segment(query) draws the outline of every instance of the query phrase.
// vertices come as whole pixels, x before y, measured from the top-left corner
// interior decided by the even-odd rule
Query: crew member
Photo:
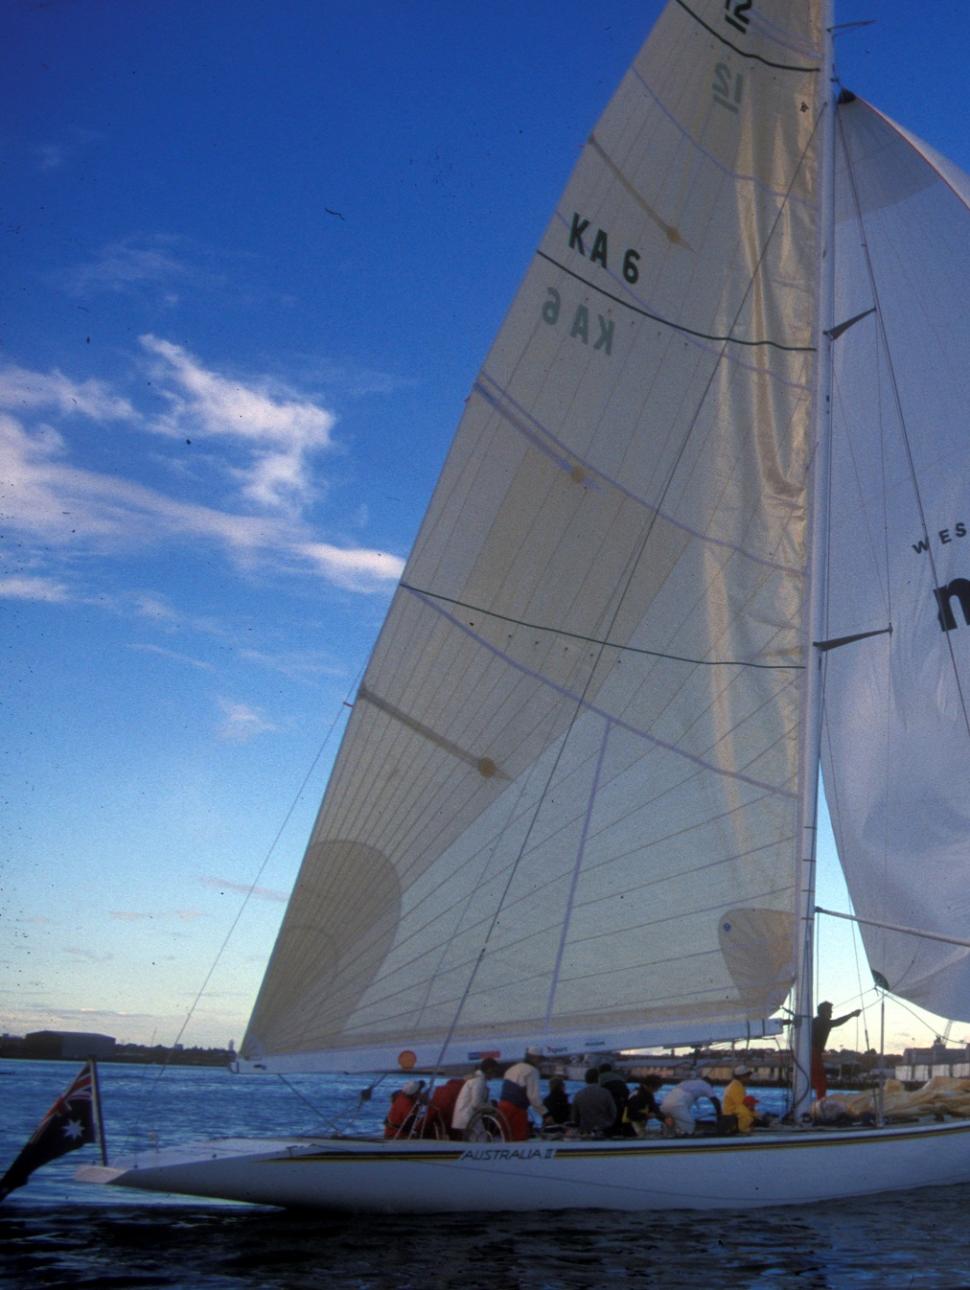
[[[548,1112],[540,1094],[539,1071],[533,1063],[535,1057],[528,1050],[523,1060],[510,1066],[505,1072],[498,1104],[498,1109],[504,1117],[509,1129],[509,1141],[523,1141],[528,1139],[530,1132],[528,1109],[533,1108],[541,1118]]]

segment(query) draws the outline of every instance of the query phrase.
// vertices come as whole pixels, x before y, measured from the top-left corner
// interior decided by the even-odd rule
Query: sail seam
[[[704,542],[724,548],[765,567],[793,576],[803,576],[804,569],[768,559],[727,540],[704,533],[656,506],[595,466],[588,459],[570,451],[555,434],[534,417],[484,370],[473,387],[499,414],[565,471],[571,471],[575,464],[579,464],[627,498],[673,526]],[[487,381],[504,401],[531,423],[534,431],[515,420],[496,395],[483,387],[481,380]],[[536,433],[546,436],[565,455],[558,458]]]
[[[776,664],[749,662],[738,660],[709,660],[687,657],[630,645],[625,645],[561,628],[544,625],[517,618],[440,593],[417,587],[402,580],[398,586],[423,597],[428,597],[532,631],[547,632],[626,653],[641,655],[703,667],[737,667],[764,670],[804,670],[805,665],[800,663]],[[462,753],[463,759],[471,761],[474,755]],[[369,693],[362,697],[370,698]]]
[[[484,649],[505,662],[512,668],[550,688],[585,710],[612,722],[621,729],[718,775],[759,788],[776,795],[794,799],[797,795],[789,789],[783,789],[739,772],[720,767],[700,756],[689,752],[668,741],[653,735],[589,702],[574,692],[522,664],[484,638],[434,602],[432,597],[414,588],[401,586],[476,642]]]
[[[732,170],[697,140],[665,105],[635,66],[632,71],[634,77],[653,101],[658,109],[690,145],[711,163],[725,176],[740,183],[750,184],[759,189],[768,196],[786,201],[785,192],[772,186],[756,175]],[[808,198],[791,196],[786,199],[790,202],[803,206],[813,211],[817,209],[817,203]]]
[[[677,4],[700,26],[716,39],[734,52],[747,59],[758,61],[767,66],[780,70],[817,74],[821,69],[817,66],[795,65],[773,61],[740,48],[702,20],[683,0],[676,0]]]
[[[724,344],[729,343],[751,348],[770,347],[786,353],[815,353],[815,347],[810,345],[791,345],[768,339],[748,340],[736,336],[707,333],[670,320],[632,303],[598,285],[574,270],[570,269],[545,251],[538,249],[535,253],[564,273],[605,297],[627,309],[679,332],[701,339]]]
[[[589,792],[566,904],[548,996],[545,1020],[545,1032],[549,1032],[554,1004],[575,903],[580,874],[583,867],[587,839],[589,835],[594,805],[600,781],[612,724],[608,719],[604,726],[604,731]]]

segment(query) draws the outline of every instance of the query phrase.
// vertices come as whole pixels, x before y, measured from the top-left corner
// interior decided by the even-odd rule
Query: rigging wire
[[[146,1095],[150,1095],[167,1071],[173,1055],[194,1015],[255,891],[260,880],[311,779],[342,716],[347,700],[341,703],[290,804],[257,870],[241,900],[239,907],[187,1012]],[[348,698],[354,693],[364,670],[362,665],[347,692]]]

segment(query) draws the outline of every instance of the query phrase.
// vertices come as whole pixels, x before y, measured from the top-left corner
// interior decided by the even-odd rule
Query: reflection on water
[[[612,1286],[809,1288],[881,1287],[970,1288],[970,1187],[950,1187],[818,1206],[708,1215],[658,1212],[631,1216],[600,1212],[366,1218],[277,1211],[92,1188],[73,1181],[74,1166],[95,1153],[90,1147],[45,1168],[0,1208],[0,1285],[15,1287],[264,1287],[269,1290],[324,1286],[401,1290],[442,1286],[459,1290]],[[162,1078],[142,1068],[108,1066],[102,1071],[110,1143],[128,1150],[157,1136],[163,1145],[200,1135],[320,1130],[307,1105],[276,1081],[239,1079],[214,1070],[172,1070]],[[6,1167],[50,1103],[76,1073],[67,1063],[1,1063],[0,1167]],[[298,1088],[326,1121],[346,1107],[356,1108],[360,1081],[303,1077]],[[356,1127],[380,1123],[388,1090],[380,1090]]]
[[[300,1287],[323,1286],[391,1288],[453,1286],[468,1290],[525,1285],[538,1288],[627,1285],[703,1288],[714,1287],[946,1287],[970,1286],[970,1242],[965,1221],[970,1190],[960,1186],[841,1206],[816,1206],[803,1215],[789,1209],[704,1217],[682,1214],[624,1216],[602,1213],[555,1215],[501,1215],[488,1218],[333,1218],[317,1214],[207,1207],[201,1205],[89,1207],[55,1210],[21,1207],[0,1221],[0,1238],[6,1249],[2,1284],[28,1287],[71,1286]]]

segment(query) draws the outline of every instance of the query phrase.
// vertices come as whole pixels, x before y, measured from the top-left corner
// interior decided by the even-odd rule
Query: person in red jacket
[[[406,1083],[391,1095],[391,1105],[384,1126],[384,1138],[407,1138],[412,1136],[417,1116],[423,1101],[422,1092],[424,1085],[424,1080],[413,1080]]]
[[[456,1077],[435,1086],[430,1096],[421,1127],[421,1136],[430,1138],[451,1137],[462,1138],[462,1133],[452,1133],[452,1121],[456,1102],[464,1084],[464,1080]]]

